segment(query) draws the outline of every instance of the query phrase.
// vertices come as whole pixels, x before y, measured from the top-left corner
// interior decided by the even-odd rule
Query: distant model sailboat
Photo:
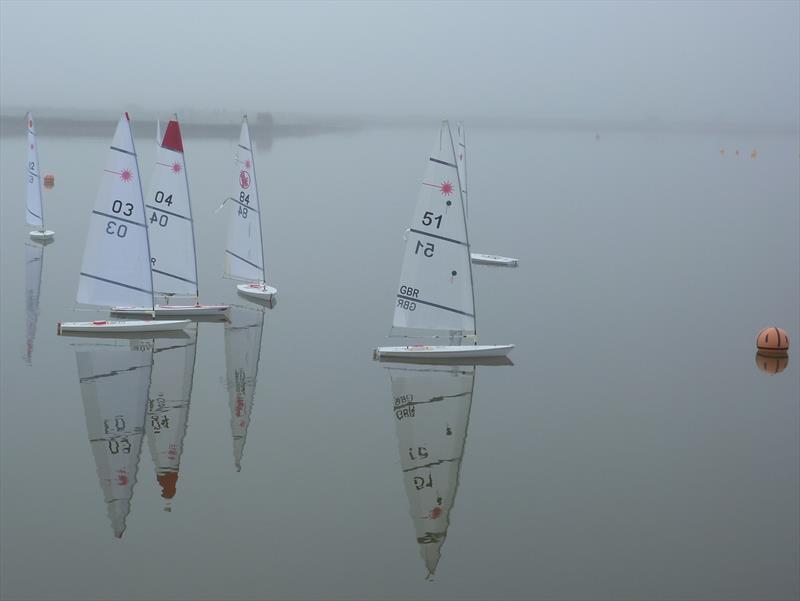
[[[237,184],[235,196],[227,199],[234,202],[229,217],[227,244],[225,252],[225,276],[248,282],[237,286],[238,291],[245,296],[264,301],[271,301],[277,293],[276,289],[265,284],[265,268],[259,197],[257,187],[253,149],[246,116],[244,115],[235,159]]]
[[[181,340],[157,339],[153,341],[153,366],[146,417],[145,430],[149,448],[156,471],[156,477],[161,489],[161,495],[165,502],[164,511],[171,511],[172,500],[175,496],[184,441],[187,432],[189,408],[193,384],[198,333],[196,324],[187,329],[188,338]]]
[[[52,239],[54,235],[53,231],[45,229],[43,208],[41,175],[38,156],[38,143],[32,113],[28,112],[26,116],[27,130],[27,152],[28,160],[26,170],[27,192],[26,221],[29,225],[39,228],[29,233],[32,239],[39,241]]]
[[[473,395],[475,372],[475,366],[444,366],[422,365],[418,367],[396,367],[388,369],[390,376],[396,429],[404,484],[420,550],[429,578],[433,576],[438,565],[450,523],[450,515],[457,493]]]
[[[461,183],[462,195],[464,199],[465,213],[468,219],[468,199],[466,157],[466,140],[465,129],[462,122],[457,123],[458,143],[458,147],[456,153],[457,163],[459,170],[459,178]],[[513,267],[518,265],[518,260],[514,258],[506,257],[496,255],[477,253],[470,253],[472,263],[479,264]]]
[[[203,305],[198,302],[199,292],[194,225],[181,133],[176,114],[166,126],[163,141],[159,144],[145,212],[149,237],[153,283],[155,294],[168,298],[174,295],[181,297],[194,297],[195,304],[155,304],[155,317],[179,316],[184,317],[218,315],[224,314],[230,306],[225,304]],[[153,305],[133,307],[114,306],[111,311],[114,315],[147,315],[153,312]]]
[[[125,529],[138,469],[152,365],[152,344],[137,345],[132,340],[129,344],[81,344],[75,346],[79,377],[89,440],[114,537],[121,538]]]
[[[467,226],[452,136],[448,121],[443,121],[433,152],[430,156],[411,226],[407,231],[400,282],[394,305],[392,336],[439,338],[449,338],[451,345],[422,345],[376,348],[374,354],[376,359],[392,357],[408,357],[441,358],[506,356],[514,345],[477,345],[474,296]],[[472,345],[460,345],[464,339],[473,341]]]
[[[117,305],[147,306],[152,313],[155,307],[148,232],[137,159],[128,115],[126,112],[119,121],[111,146],[92,213],[81,267],[77,297],[79,303],[108,307]],[[180,330],[189,324],[189,320],[163,320],[115,321],[98,320],[87,322],[66,322],[58,324],[58,334],[84,333],[103,334],[151,331]]]
[[[226,388],[228,389],[233,443],[234,463],[237,471],[241,471],[241,463],[253,406],[254,400],[264,321],[264,310],[233,306],[230,311],[230,322],[225,324]]]

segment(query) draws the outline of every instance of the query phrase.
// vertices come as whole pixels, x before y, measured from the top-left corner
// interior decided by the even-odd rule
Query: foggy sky
[[[24,2],[1,0],[0,5],[0,102],[3,106],[56,106],[118,110],[133,105],[166,112],[178,108],[385,115],[488,116],[532,116],[722,120],[738,122],[773,121],[800,122],[800,1],[708,2],[353,3],[201,2]]]

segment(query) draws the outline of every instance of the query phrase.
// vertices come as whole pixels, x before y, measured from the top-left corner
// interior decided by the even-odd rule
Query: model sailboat
[[[161,495],[165,502],[164,511],[171,511],[172,500],[175,496],[184,441],[187,432],[189,408],[192,389],[196,354],[197,324],[187,330],[188,338],[183,340],[156,339],[153,343],[153,368],[148,401],[145,430],[152,459],[155,466],[157,480],[161,488]]]
[[[406,232],[404,255],[399,286],[394,305],[392,336],[440,338],[449,338],[450,345],[422,345],[376,348],[374,358],[400,357],[449,358],[506,356],[514,345],[477,345],[474,295],[466,217],[451,131],[448,122],[444,121],[429,159],[411,226]],[[461,346],[461,341],[472,340],[474,344]]]
[[[146,306],[152,312],[155,307],[148,232],[137,159],[128,116],[126,112],[120,119],[111,145],[92,213],[81,267],[77,297],[79,303],[108,307],[117,305]],[[99,320],[87,322],[66,322],[58,324],[58,334],[82,333],[109,334],[128,332],[179,330],[188,325],[189,320],[156,321],[152,320],[130,321],[114,321]]]
[[[230,311],[230,322],[225,324],[226,388],[228,389],[233,443],[234,461],[236,469],[240,472],[244,446],[253,407],[260,354],[264,320],[264,311],[233,306]]]
[[[245,296],[264,301],[271,301],[277,293],[276,289],[265,284],[265,268],[261,222],[261,210],[256,179],[253,148],[246,115],[244,116],[235,158],[237,184],[235,196],[227,199],[233,202],[229,215],[228,235],[225,253],[225,275],[234,279],[243,280],[248,283],[237,285],[238,291]]]
[[[395,367],[389,369],[393,399],[393,409],[404,483],[419,546],[429,577],[433,576],[439,562],[450,523],[450,517],[458,487],[473,395],[475,366],[442,366],[424,365],[417,367]]]
[[[27,128],[27,156],[28,160],[26,168],[27,194],[26,221],[29,225],[39,228],[29,233],[32,239],[40,241],[53,239],[54,235],[53,231],[45,229],[43,208],[41,175],[38,154],[38,143],[32,113],[28,112],[26,116]]]
[[[456,153],[457,163],[459,170],[459,176],[465,208],[465,214],[468,218],[469,212],[468,205],[468,201],[466,157],[466,140],[465,129],[462,122],[458,122],[457,128],[458,139]],[[496,255],[476,253],[470,253],[472,263],[479,264],[513,267],[517,266],[518,260],[514,258],[500,256]]]
[[[152,365],[152,344],[137,345],[132,340],[130,344],[76,344],[76,356],[89,440],[114,537],[121,538],[125,529],[138,469]]]
[[[203,305],[198,302],[199,292],[194,226],[182,138],[176,114],[166,126],[163,140],[158,147],[145,213],[149,238],[154,294],[168,298],[174,296],[195,298],[195,304],[155,304],[155,317],[183,316],[181,317],[220,315],[227,311],[229,304]],[[153,312],[153,306],[113,307],[111,313],[117,315],[147,315]]]

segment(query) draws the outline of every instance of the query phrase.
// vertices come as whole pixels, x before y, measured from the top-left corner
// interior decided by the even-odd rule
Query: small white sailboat
[[[152,344],[122,343],[117,341],[106,344],[75,344],[77,364],[89,440],[109,519],[116,538],[121,538],[126,527],[126,520],[130,512],[134,486],[137,478],[152,365]]]
[[[439,563],[450,524],[452,511],[459,484],[459,475],[464,453],[474,388],[475,366],[441,366],[424,365],[416,367],[389,367],[393,400],[393,407],[403,478],[420,552],[428,572],[427,579],[432,578]]]
[[[26,170],[27,192],[26,221],[29,225],[39,228],[28,233],[33,240],[40,241],[51,240],[54,236],[54,231],[44,228],[44,219],[42,195],[42,185],[40,168],[38,156],[38,142],[32,113],[28,112],[26,116],[27,130],[27,163]]]
[[[463,123],[457,122],[457,132],[458,138],[456,154],[458,168],[465,208],[465,213],[468,219],[468,197],[466,159],[466,138],[465,129]],[[518,260],[515,258],[500,256],[491,254],[471,253],[471,259],[472,263],[477,264],[513,267],[518,266]]]
[[[435,338],[449,338],[450,346],[426,344],[410,346],[378,347],[374,352],[374,358],[421,356],[439,359],[459,357],[494,357],[507,355],[514,345],[477,345],[474,295],[466,217],[451,131],[447,121],[443,121],[433,152],[430,156],[410,229],[406,230],[404,255],[399,286],[395,301],[392,336]],[[463,341],[474,342],[462,346]]]
[[[223,304],[204,305],[199,303],[199,290],[194,227],[182,138],[177,115],[173,115],[166,128],[163,139],[158,146],[150,188],[145,206],[151,258],[153,283],[155,294],[168,299],[172,296],[195,298],[194,304],[155,304],[155,317],[187,317],[224,315],[230,306]],[[154,308],[150,306],[115,306],[110,311],[115,315],[152,315]]]
[[[240,472],[243,452],[253,408],[257,376],[260,357],[264,318],[264,310],[232,306],[230,314],[230,320],[225,326],[226,386],[228,390],[235,468]]]
[[[227,199],[232,202],[229,215],[228,235],[225,253],[225,275],[231,278],[248,282],[236,286],[240,294],[262,301],[271,301],[278,292],[275,288],[266,284],[261,219],[261,210],[257,186],[254,159],[254,153],[246,115],[242,122],[239,141],[235,157],[237,186],[235,196]]]
[[[161,496],[165,501],[164,511],[171,511],[172,501],[175,496],[185,436],[187,432],[189,408],[192,390],[196,354],[197,324],[187,329],[188,338],[180,341],[161,339],[153,340],[153,366],[145,426],[146,435],[150,452],[156,471],[156,478],[161,488]]]
[[[128,114],[124,113],[118,123],[91,216],[79,280],[77,302],[90,305],[112,307],[116,305],[147,306],[152,313],[155,306],[148,233],[137,159]],[[118,321],[96,320],[87,322],[58,322],[58,334],[89,333],[106,335],[124,332],[145,332],[179,330],[189,324],[189,320],[156,321],[152,320]]]

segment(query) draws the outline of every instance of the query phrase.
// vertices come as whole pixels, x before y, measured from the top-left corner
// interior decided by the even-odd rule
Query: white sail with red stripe
[[[163,138],[158,147],[149,190],[145,203],[145,213],[149,234],[154,293],[192,297],[198,297],[198,283],[195,237],[192,211],[181,132],[177,116],[173,115],[166,127]]]

